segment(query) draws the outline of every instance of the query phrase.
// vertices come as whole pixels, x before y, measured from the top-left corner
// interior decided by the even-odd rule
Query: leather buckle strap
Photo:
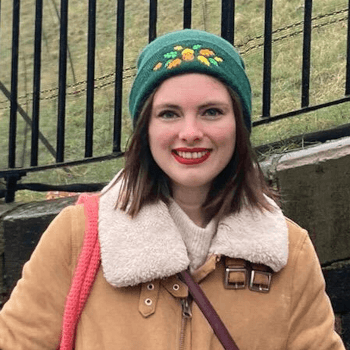
[[[242,259],[226,258],[225,263],[226,264],[224,284],[226,289],[245,289],[248,279],[248,262]]]
[[[256,292],[266,293],[270,292],[272,277],[273,270],[267,266],[260,264],[254,264],[249,262],[242,259],[238,259],[230,258],[226,257],[225,262],[225,272],[224,285],[226,289],[245,289],[247,285],[250,290]]]
[[[259,264],[251,264],[252,268],[250,276],[249,287],[250,290],[258,292],[267,293],[270,291],[272,276],[272,269],[267,266]]]

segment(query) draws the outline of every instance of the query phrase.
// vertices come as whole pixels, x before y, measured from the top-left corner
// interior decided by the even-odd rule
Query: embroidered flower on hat
[[[158,62],[154,67],[153,70],[155,71],[161,68],[163,64],[162,62]]]
[[[215,56],[215,55],[214,51],[207,49],[201,49],[199,52],[199,54],[204,56],[206,57]]]
[[[175,58],[177,59],[170,60],[166,63],[166,67],[169,69],[171,69],[180,65],[182,61],[181,60],[180,58]]]
[[[212,66],[218,66],[222,61],[223,63],[223,58],[217,56],[214,50],[210,48],[202,48],[202,45],[196,44],[191,47],[184,47],[180,45],[176,45],[173,47],[174,51],[167,52],[163,56],[166,61],[165,63],[161,61],[157,61],[153,68],[153,71],[156,71],[164,67],[169,70],[180,66],[184,62],[190,62],[196,60],[201,63],[209,67]]]
[[[192,61],[194,58],[194,53],[195,53],[193,49],[192,49],[187,48],[182,51],[182,59],[185,61]]]
[[[204,64],[208,66],[210,66],[210,62],[209,61],[206,57],[202,56],[198,56],[198,60]]]

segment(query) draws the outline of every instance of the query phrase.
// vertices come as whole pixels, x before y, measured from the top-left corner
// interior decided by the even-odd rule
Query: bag
[[[67,297],[64,311],[63,320],[60,343],[58,350],[69,350],[74,349],[75,335],[77,326],[83,309],[91,290],[101,262],[100,253],[100,247],[98,237],[98,211],[99,195],[84,194],[80,195],[76,204],[84,204],[85,219],[87,218],[84,236],[84,240],[83,245],[74,274],[70,290]]]

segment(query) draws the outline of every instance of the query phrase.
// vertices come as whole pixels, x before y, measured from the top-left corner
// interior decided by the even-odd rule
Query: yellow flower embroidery
[[[182,51],[182,59],[185,61],[192,61],[194,58],[194,50],[187,48]]]
[[[182,61],[181,60],[180,58],[177,58],[169,62],[168,66],[167,64],[167,69],[171,69],[180,65]]]
[[[189,62],[195,60],[196,57],[199,62],[209,67],[218,67],[221,62],[223,62],[223,58],[216,56],[215,50],[208,48],[202,48],[202,45],[198,44],[194,44],[191,48],[178,45],[173,46],[173,51],[168,52],[163,55],[166,60],[163,62],[159,61],[153,66],[153,72],[164,68],[168,69],[172,69],[181,65],[185,61]]]
[[[207,49],[201,49],[199,52],[200,55],[207,57],[213,56],[215,55],[214,51]]]
[[[210,63],[206,57],[202,56],[198,56],[198,60],[204,64],[208,66],[210,66]]]
[[[162,66],[162,62],[158,62],[154,67],[153,70],[155,71],[159,70]]]

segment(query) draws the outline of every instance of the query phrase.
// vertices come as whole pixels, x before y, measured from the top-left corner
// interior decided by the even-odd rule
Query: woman
[[[223,349],[195,302],[191,302],[186,284],[177,277],[178,273],[188,268],[211,302],[240,349],[345,349],[334,329],[334,317],[329,300],[325,293],[322,273],[313,247],[306,232],[285,217],[271,198],[273,194],[265,183],[249,141],[251,119],[251,90],[241,57],[228,42],[212,34],[194,30],[183,30],[160,37],[145,48],[138,61],[138,71],[130,95],[130,109],[135,129],[126,157],[125,169],[103,190],[99,199],[98,218],[98,238],[101,249],[101,264],[94,278],[94,270],[87,269],[86,277],[92,283],[92,287],[76,288],[72,278],[83,243],[83,236],[97,227],[96,210],[88,210],[82,205],[67,208],[55,219],[43,236],[31,259],[25,266],[23,276],[0,315],[0,348],[4,350],[21,349],[56,349],[59,343],[66,295],[86,295],[87,303],[79,306],[82,311],[75,335],[66,315],[64,325],[71,329],[75,350],[106,349]],[[94,259],[81,254],[87,264]],[[71,313],[67,305],[65,315]]]

